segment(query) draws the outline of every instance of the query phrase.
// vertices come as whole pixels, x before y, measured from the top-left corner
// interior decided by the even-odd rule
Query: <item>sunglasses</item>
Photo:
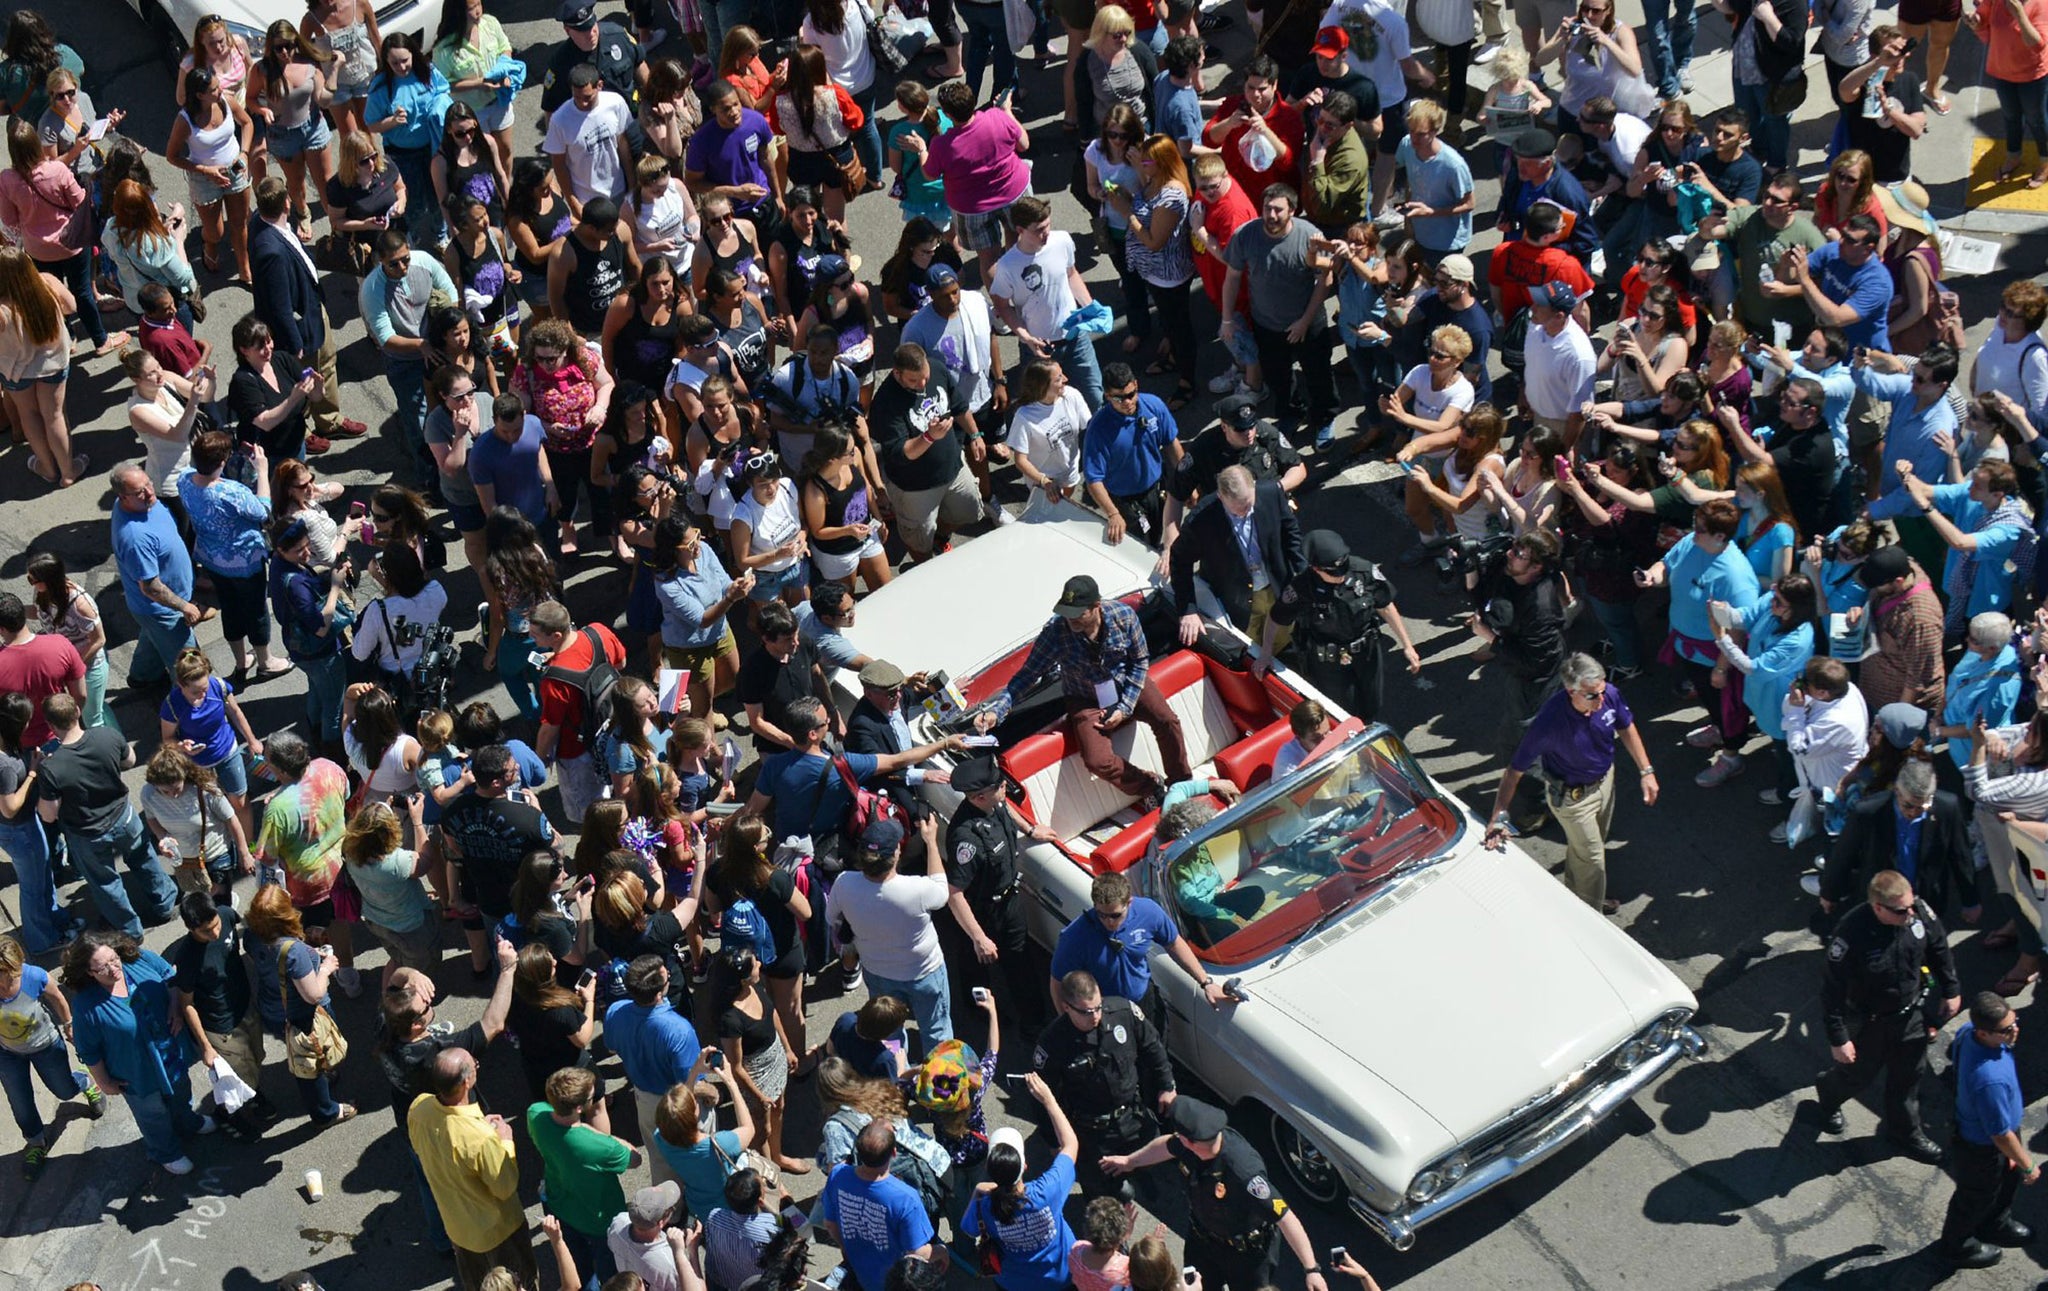
[[[1435,360],[1447,360],[1454,357],[1451,353],[1438,349],[1431,348],[1428,352],[1428,357]]]
[[[1106,397],[1113,402],[1133,402],[1137,399],[1139,392],[1136,388],[1127,391],[1107,393]]]

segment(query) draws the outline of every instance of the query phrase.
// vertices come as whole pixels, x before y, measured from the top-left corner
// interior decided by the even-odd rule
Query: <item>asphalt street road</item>
[[[1827,1057],[1816,1010],[1820,957],[1795,880],[1803,862],[1763,841],[1772,817],[1754,801],[1758,772],[1711,792],[1690,783],[1702,757],[1677,745],[1693,716],[1654,673],[1629,690],[1667,787],[1659,806],[1624,801],[1616,815],[1611,890],[1625,902],[1619,921],[1700,993],[1708,1051],[1544,1167],[1425,1230],[1413,1252],[1396,1256],[1345,1215],[1307,1214],[1318,1248],[1344,1242],[1387,1284],[1427,1288],[1931,1287],[1948,1273],[1929,1251],[1950,1186],[1943,1174],[1877,1147],[1873,1112],[1852,1107],[1847,1139],[1822,1141],[1792,1114]],[[211,1287],[256,1291],[291,1269],[310,1266],[331,1291],[411,1291],[448,1285],[451,1266],[426,1252],[401,1145],[394,1139],[368,1045],[374,1011],[370,1000],[336,1000],[358,1048],[338,1082],[366,1115],[324,1135],[293,1115],[257,1148],[211,1139],[198,1147],[199,1172],[174,1180],[148,1167],[125,1109],[96,1124],[64,1108],[48,1170],[32,1188],[20,1185],[18,1134],[0,1128],[0,1291],[52,1288],[91,1278],[113,1291]],[[27,474],[21,449],[0,454],[0,579],[17,590],[30,550],[58,551],[100,600],[112,634],[117,680],[134,638],[108,555],[106,469],[138,453],[120,410],[127,389],[111,359],[74,367],[69,403],[92,468],[76,489],[51,495]],[[1425,657],[1429,689],[1394,681],[1387,714],[1434,774],[1482,811],[1494,787],[1492,683],[1471,660],[1457,605],[1426,569],[1397,572],[1401,600]],[[169,134],[170,76],[147,29],[119,0],[93,0],[49,11],[61,35],[83,53],[97,103],[128,108],[127,133],[157,149]],[[1397,493],[1384,468],[1364,467],[1340,477],[1304,501],[1305,522],[1340,529],[1362,553],[1390,560],[1405,540]],[[1056,125],[1057,83],[1037,69],[1026,73],[1036,181],[1088,252],[1085,218],[1065,191],[1075,156]],[[380,427],[392,405],[345,283],[329,283],[349,413]],[[1990,96],[1972,90],[1917,148],[1939,205],[1954,210],[1968,140]],[[401,464],[389,439],[376,435],[339,446],[316,465],[358,495]],[[1698,108],[1727,103],[1727,27],[1710,13],[1701,20]],[[491,3],[524,55],[560,38],[549,0]],[[872,274],[895,242],[898,214],[881,196],[856,203],[850,221]],[[246,702],[260,731],[282,726],[300,715],[298,682],[260,684]],[[523,1106],[515,1062],[500,1052],[485,1060],[484,1096],[508,1115]],[[2014,1251],[2000,1270],[1960,1277],[1957,1285],[2019,1288],[2041,1279],[2041,1256]],[[477,989],[454,959],[443,972],[444,1016],[465,1022],[481,1008]],[[232,362],[226,334],[246,299],[215,280],[205,336]],[[623,577],[591,568],[567,571],[582,605],[619,604]],[[1811,175],[1830,121],[1817,100],[1802,111],[1796,138]],[[1967,317],[1989,318],[2007,271],[1960,282]],[[1488,999],[1446,1000],[1440,1027],[1485,1035]],[[155,741],[154,697],[134,697],[117,709],[122,726],[147,746]],[[1960,961],[1971,989],[1995,981],[2005,962],[1964,940]],[[1332,990],[1426,991],[1433,964],[1423,959],[1403,981],[1329,984]],[[2022,1041],[2022,1075],[2030,1092],[2048,1091],[2048,1052]],[[1931,1132],[1945,1138],[1950,1115],[1932,1077],[1926,1095]],[[495,690],[470,650],[459,683],[467,696]],[[326,1200],[311,1205],[296,1188],[309,1167],[326,1174]],[[791,1150],[807,1150],[816,1117],[793,1112]],[[1562,847],[1553,834],[1525,844],[1540,863],[1556,864]],[[1241,18],[1218,42],[1238,62],[1249,45]],[[814,1041],[844,1004],[828,997],[811,1010]],[[521,146],[534,147],[535,92],[519,108]],[[1982,56],[1962,37],[1955,74],[1973,78]],[[2033,265],[2040,240],[2007,244],[2007,262]],[[282,1108],[298,1105],[274,1061],[269,1092]],[[451,604],[475,603],[467,571],[451,574]],[[2039,1193],[2026,1194],[2017,1213],[2048,1225]],[[1085,271],[1114,298],[1108,264],[1096,258]],[[534,1197],[539,1171],[527,1147],[524,1196]],[[1445,944],[1440,956],[1483,954],[1483,947]],[[184,183],[166,166],[158,181],[176,195]],[[1489,211],[1497,185],[1484,180],[1478,209]],[[11,892],[0,892],[0,928],[11,919]],[[155,929],[149,943],[161,950],[173,930]],[[1494,174],[1483,150],[1473,170]]]

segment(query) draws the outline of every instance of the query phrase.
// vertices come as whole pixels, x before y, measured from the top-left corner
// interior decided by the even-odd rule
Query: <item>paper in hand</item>
[[[102,139],[109,132],[112,123],[110,118],[101,118],[92,125],[86,132],[85,137],[88,141],[96,142]]]

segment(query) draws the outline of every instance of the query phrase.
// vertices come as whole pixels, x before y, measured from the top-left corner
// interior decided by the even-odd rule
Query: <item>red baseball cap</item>
[[[1317,55],[1332,57],[1343,55],[1349,50],[1349,35],[1342,27],[1329,26],[1319,29],[1311,51]]]

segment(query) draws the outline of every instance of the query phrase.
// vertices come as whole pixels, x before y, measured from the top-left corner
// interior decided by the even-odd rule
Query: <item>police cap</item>
[[[982,755],[967,759],[955,766],[951,773],[951,787],[962,794],[971,794],[995,787],[1002,781],[996,757],[992,755]]]

